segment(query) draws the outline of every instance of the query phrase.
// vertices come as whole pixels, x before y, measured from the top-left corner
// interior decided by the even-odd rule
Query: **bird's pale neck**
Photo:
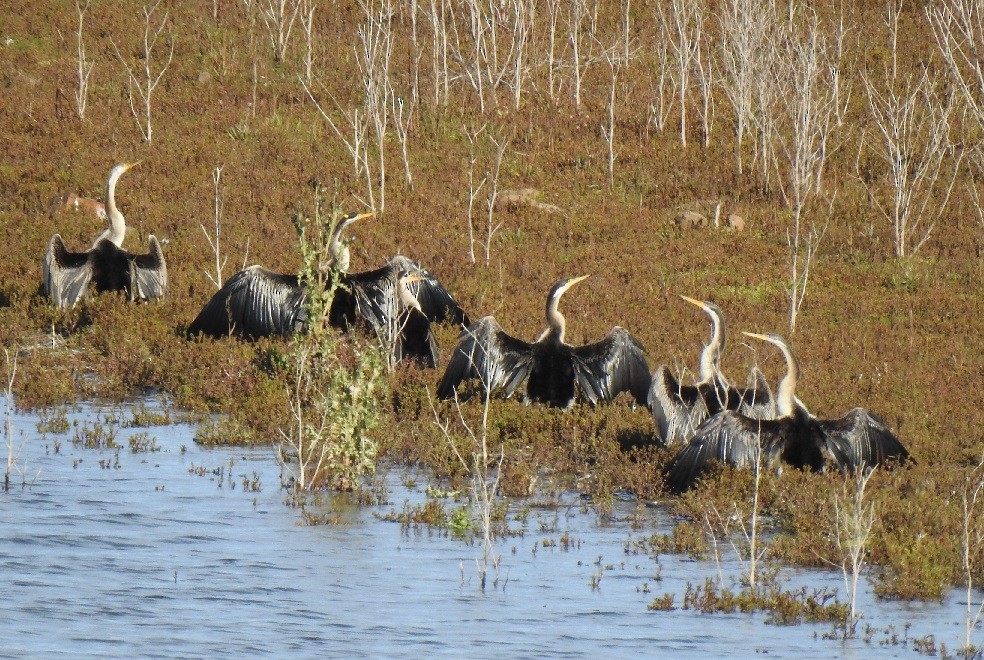
[[[105,198],[105,205],[109,226],[96,240],[96,244],[104,239],[108,239],[118,247],[121,247],[125,236],[125,218],[118,208],[115,201],[115,189],[117,181],[122,173],[122,171],[114,171],[107,182]]]
[[[549,296],[546,305],[546,318],[548,329],[544,336],[551,334],[556,337],[558,341],[563,342],[565,337],[566,323],[566,319],[560,311],[558,307],[560,298],[562,292],[556,292]]]
[[[712,324],[712,334],[709,342],[705,346],[700,356],[699,375],[702,382],[709,382],[716,376],[720,375],[720,361],[726,339],[725,329],[722,320],[715,314],[709,314]]]
[[[348,246],[342,239],[342,232],[349,223],[345,221],[340,221],[336,226],[330,238],[328,247],[332,265],[340,272],[344,273],[348,272],[350,260],[350,252]]]
[[[404,308],[412,308],[423,313],[422,307],[410,288],[410,283],[407,281],[402,279],[398,282],[397,293],[399,301]]]
[[[786,360],[787,368],[786,373],[779,383],[776,398],[776,412],[779,417],[784,417],[791,416],[794,412],[796,404],[795,390],[799,375],[799,366],[796,358],[788,347],[780,345],[780,349],[783,353]]]

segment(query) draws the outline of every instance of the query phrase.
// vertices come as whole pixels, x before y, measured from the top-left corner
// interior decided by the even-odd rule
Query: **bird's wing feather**
[[[73,307],[86,292],[93,275],[93,269],[90,252],[76,253],[67,251],[60,236],[56,234],[52,238],[45,256],[43,266],[43,291],[53,305],[65,309]]]
[[[135,285],[131,290],[132,297],[136,299],[154,300],[163,298],[166,294],[168,285],[167,267],[160,244],[154,235],[149,236],[149,250],[147,254],[133,256],[133,280]]]
[[[653,376],[649,392],[648,402],[663,440],[667,444],[685,440],[691,435],[693,431],[709,414],[707,404],[698,387],[690,385],[681,385],[667,366],[661,365]]]
[[[842,469],[854,470],[877,466],[891,460],[907,460],[908,452],[898,439],[877,416],[862,408],[854,408],[840,419],[822,421],[825,458]]]
[[[783,432],[788,420],[754,420],[732,411],[725,411],[709,418],[695,430],[694,434],[668,466],[665,473],[666,481],[672,492],[682,492],[691,487],[698,476],[709,467],[713,460],[740,468],[755,462],[757,448],[762,447],[762,466],[774,463],[781,452]]]
[[[650,384],[650,373],[642,345],[624,328],[616,326],[599,342],[573,348],[574,368],[577,380],[585,396],[593,403],[612,400],[623,391],[629,391],[640,405],[646,405]]]
[[[438,397],[443,400],[453,398],[457,386],[465,379],[478,378],[489,391],[502,387],[506,387],[506,397],[510,396],[529,374],[532,356],[532,345],[506,334],[492,316],[486,316],[461,332],[458,345],[452,355],[438,388]]]
[[[203,333],[216,337],[232,334],[253,338],[276,334],[290,335],[298,331],[304,320],[305,294],[296,276],[275,273],[260,266],[254,265],[236,274],[212,297],[189,327],[189,334]]]
[[[393,280],[400,273],[405,271],[421,275],[424,279],[410,283],[409,287],[421,308],[423,312],[431,322],[448,322],[456,325],[469,326],[470,322],[468,317],[451,294],[437,278],[427,269],[423,267],[418,263],[404,256],[398,255],[392,258],[386,266],[394,275]]]
[[[749,374],[746,388],[740,392],[740,405],[738,409],[742,414],[755,419],[775,419],[775,403],[772,391],[765,376],[757,367],[753,366]]]

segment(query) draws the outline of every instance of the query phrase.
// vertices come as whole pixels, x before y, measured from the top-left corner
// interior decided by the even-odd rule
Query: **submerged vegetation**
[[[984,232],[980,188],[984,175],[984,87],[963,54],[980,51],[981,29],[960,33],[953,17],[980,19],[963,0],[943,0],[930,6],[889,3],[645,2],[339,2],[291,32],[257,2],[176,3],[173,7],[29,0],[23,11],[7,11],[0,36],[0,116],[6,155],[0,167],[0,340],[12,356],[2,368],[18,407],[47,408],[80,399],[161,393],[176,408],[214,415],[198,430],[200,442],[280,444],[287,479],[298,488],[355,488],[381,459],[424,465],[445,488],[473,490],[478,515],[420,512],[462,532],[494,529],[495,499],[578,489],[602,511],[618,489],[669,505],[683,517],[666,548],[707,557],[735,537],[745,558],[843,569],[850,585],[867,565],[882,597],[939,599],[954,585],[967,586],[969,622],[984,583],[980,459],[984,446],[980,383],[984,368]],[[687,382],[705,332],[702,319],[675,302],[678,293],[717,303],[736,331],[789,333],[804,368],[798,396],[823,419],[861,405],[883,418],[914,459],[901,469],[874,471],[862,489],[840,473],[719,469],[679,499],[670,499],[660,476],[674,453],[655,444],[653,417],[622,398],[608,405],[551,410],[507,400],[432,403],[440,371],[398,367],[388,374],[371,337],[338,334],[320,324],[331,295],[314,246],[329,216],[369,206],[378,219],[353,231],[352,264],[376,264],[399,252],[418,260],[445,283],[474,319],[491,313],[519,337],[541,332],[543,291],[561,276],[593,275],[565,308],[577,345],[622,325],[646,348],[647,358]],[[96,198],[112,163],[142,159],[119,199],[136,246],[155,233],[168,260],[168,298],[139,306],[105,294],[61,312],[39,296],[42,254],[55,232],[70,246],[87,246],[104,227],[96,216],[51,202],[69,193]],[[186,339],[186,327],[230,271],[253,264],[301,274],[311,289],[308,332],[290,340]],[[774,384],[784,365],[755,346],[732,344],[722,368],[738,374],[756,363]],[[331,214],[306,209],[307,186],[321,180],[335,195]],[[112,428],[96,425],[75,429],[74,442],[112,447]],[[456,329],[436,329],[446,359],[457,338]],[[44,419],[51,432],[68,431],[55,411]],[[162,422],[137,411],[134,427]],[[723,598],[720,584],[699,598]],[[839,613],[853,629],[857,612]],[[152,450],[149,436],[133,450]]]

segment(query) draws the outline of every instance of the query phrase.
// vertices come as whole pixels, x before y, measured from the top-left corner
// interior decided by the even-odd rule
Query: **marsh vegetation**
[[[862,488],[840,474],[725,470],[671,503],[681,515],[680,548],[749,539],[744,557],[842,569],[852,585],[856,569],[886,598],[939,600],[955,584],[968,589],[966,649],[971,649],[984,568],[980,490],[984,308],[982,302],[984,85],[971,54],[983,48],[980,10],[972,1],[944,0],[928,8],[904,3],[644,2],[403,0],[322,4],[312,0],[164,3],[33,0],[5,10],[0,41],[0,116],[6,156],[0,167],[0,339],[8,352],[2,376],[19,408],[47,409],[69,401],[163,393],[174,407],[204,414],[199,441],[224,444],[290,444],[312,362],[286,340],[188,340],[184,330],[232,267],[256,262],[280,272],[301,272],[305,262],[292,218],[310,210],[311,182],[323,184],[343,211],[376,210],[378,220],[353,232],[352,267],[373,266],[400,252],[427,265],[474,318],[490,314],[521,337],[542,331],[542,292],[561,276],[593,275],[564,307],[578,344],[621,324],[645,346],[650,365],[664,364],[685,378],[705,335],[704,319],[678,302],[677,293],[717,303],[735,331],[780,332],[794,340],[803,370],[798,396],[822,419],[860,404],[882,417],[915,459],[903,469],[874,471]],[[561,411],[502,401],[436,404],[445,428],[436,426],[431,403],[440,372],[399,367],[384,375],[372,365],[374,423],[359,422],[378,459],[425,465],[443,489],[473,484],[477,437],[499,498],[575,487],[603,511],[619,490],[647,500],[669,501],[660,474],[673,455],[655,444],[651,414],[626,402]],[[136,246],[156,234],[168,259],[168,298],[139,306],[106,294],[62,312],[38,296],[44,248],[56,232],[70,245],[88,245],[104,227],[97,217],[49,203],[69,193],[97,199],[113,163],[141,160],[119,198]],[[740,374],[757,364],[774,384],[784,367],[774,354],[736,343],[725,356],[724,370]],[[361,374],[358,340],[333,336],[340,365]],[[77,427],[78,443],[104,448],[116,444],[111,428]],[[458,333],[445,327],[437,336],[447,356]],[[8,476],[17,450],[8,433]],[[756,529],[763,518],[775,523],[764,537]]]

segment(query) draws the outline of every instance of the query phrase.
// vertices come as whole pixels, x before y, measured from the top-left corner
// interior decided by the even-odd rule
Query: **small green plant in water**
[[[86,424],[76,430],[72,441],[73,445],[91,449],[114,448],[119,447],[116,443],[116,430],[111,427],[105,426],[99,422],[94,422],[90,425]]]
[[[301,212],[294,215],[302,258],[299,280],[305,291],[305,327],[292,341],[286,356],[288,380],[287,387],[291,418],[290,426],[281,430],[280,454],[284,484],[298,492],[308,492],[320,489],[355,490],[362,477],[373,472],[376,466],[377,445],[368,435],[378,422],[380,401],[384,393],[383,360],[377,350],[343,344],[337,331],[329,325],[329,312],[340,278],[330,240],[334,227],[342,217],[337,207],[325,218],[322,187],[315,183],[313,217]]]
[[[159,452],[160,448],[155,437],[146,432],[141,432],[131,436],[127,442],[132,453],[155,452]]]

